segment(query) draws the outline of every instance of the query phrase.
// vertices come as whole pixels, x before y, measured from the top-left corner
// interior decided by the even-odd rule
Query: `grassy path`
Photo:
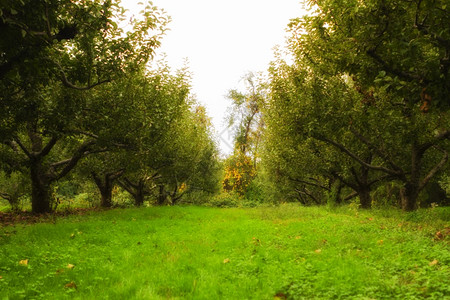
[[[291,205],[284,205],[274,208],[234,209],[219,209],[192,207],[164,207],[133,209],[120,209],[58,219],[55,224],[46,223],[0,227],[0,299],[260,299],[419,299],[423,298],[444,299],[450,296],[450,258],[448,229],[450,216],[448,209],[437,209],[426,213],[401,214],[397,212],[358,212],[347,209],[332,211],[322,208],[304,208]],[[392,213],[396,217],[384,217]]]

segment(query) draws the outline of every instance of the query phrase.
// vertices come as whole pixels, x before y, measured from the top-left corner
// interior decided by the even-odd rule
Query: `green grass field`
[[[446,299],[450,299],[450,267],[449,237],[450,209],[438,208],[406,214],[396,211],[357,211],[350,208],[332,209],[314,207],[306,208],[293,205],[282,205],[278,207],[263,207],[248,209],[223,209],[192,207],[158,207],[134,209],[118,209],[70,216],[33,224],[19,224],[0,227],[0,299],[252,299]]]

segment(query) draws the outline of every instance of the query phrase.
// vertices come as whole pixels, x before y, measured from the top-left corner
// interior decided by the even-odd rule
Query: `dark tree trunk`
[[[360,199],[360,202],[361,208],[366,209],[370,209],[371,207],[371,202],[372,202],[370,194],[370,188],[366,186],[367,187],[361,187],[357,192]]]
[[[419,185],[417,184],[413,184],[409,182],[405,184],[405,187],[400,190],[401,206],[402,210],[407,211],[413,211],[417,209],[417,201],[419,193]]]
[[[163,205],[166,202],[167,194],[166,194],[164,185],[159,185],[159,192],[157,200],[157,204],[159,205]]]
[[[136,187],[136,191],[132,195],[134,198],[136,207],[137,206],[142,206],[144,202],[145,196],[145,184],[143,180],[139,180],[139,182]]]
[[[47,177],[45,172],[42,170],[41,161],[36,161],[32,163],[31,168],[32,199],[32,212],[37,214],[48,213],[52,211],[51,203],[51,199],[50,182]]]
[[[124,170],[119,170],[119,171],[111,173],[106,173],[103,177],[103,179],[98,176],[95,172],[91,172],[93,178],[100,192],[101,196],[101,201],[100,206],[106,208],[108,208],[112,206],[112,190],[114,186],[113,181],[119,177],[123,174]]]

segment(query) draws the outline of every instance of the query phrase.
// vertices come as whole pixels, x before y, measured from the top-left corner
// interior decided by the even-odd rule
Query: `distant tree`
[[[261,141],[261,137],[263,133],[264,123],[262,116],[262,107],[265,103],[266,99],[265,89],[261,79],[249,72],[243,79],[247,90],[243,93],[237,90],[230,90],[228,96],[232,103],[231,109],[228,118],[230,128],[235,128],[234,133],[234,147],[233,154],[224,161],[225,177],[223,181],[223,188],[227,191],[236,191],[243,196],[257,174],[257,166],[259,159],[259,148]]]

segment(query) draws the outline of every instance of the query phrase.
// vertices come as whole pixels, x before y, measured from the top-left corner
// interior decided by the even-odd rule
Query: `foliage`
[[[0,239],[2,246],[0,250],[0,290],[5,298],[35,298],[58,299],[124,298],[153,299],[162,298],[241,299],[271,299],[276,296],[292,299],[326,299],[342,297],[359,299],[414,298],[442,299],[449,293],[449,279],[448,234],[449,208],[436,208],[407,213],[396,210],[359,211],[346,207],[330,210],[325,207],[301,207],[294,205],[280,205],[276,207],[263,207],[248,209],[218,209],[195,207],[159,207],[106,210],[63,217],[43,219],[40,223],[27,226],[5,226],[0,228]]]
[[[394,181],[403,183],[400,189],[401,206],[406,210],[416,209],[427,184],[434,182],[439,172],[448,170],[447,166],[450,133],[448,119],[449,46],[448,29],[439,17],[448,20],[447,7],[438,1],[428,5],[419,0],[410,2],[395,1],[388,4],[383,1],[343,2],[315,1],[315,13],[290,23],[289,51],[294,57],[294,62],[290,65],[279,59],[272,64],[270,71],[271,97],[265,111],[265,119],[267,126],[264,162],[272,174],[272,179],[281,186],[280,191],[287,187],[291,194],[297,193],[301,202],[321,203],[321,193],[330,194],[331,188],[337,185],[336,202],[342,202],[341,191],[350,193],[343,199],[349,199],[355,195],[359,197],[361,206],[367,208],[372,204],[372,191],[380,185]]]
[[[12,211],[17,211],[21,209],[20,205],[21,200],[29,193],[29,183],[26,177],[19,172],[15,172],[7,173],[1,170],[0,171],[0,198],[7,200],[11,207]]]
[[[234,191],[240,195],[244,195],[256,175],[256,170],[252,158],[240,151],[237,151],[236,153],[226,159],[224,163],[224,170],[225,172],[223,182],[223,189],[226,191]]]
[[[115,1],[26,1],[7,1],[0,11],[0,24],[2,31],[0,46],[0,90],[1,132],[2,150],[15,159],[6,162],[18,169],[28,169],[32,187],[32,206],[35,213],[51,212],[51,185],[68,174],[83,158],[91,154],[103,151],[106,146],[103,142],[110,140],[115,143],[115,136],[108,133],[109,139],[101,135],[103,127],[96,127],[95,120],[107,120],[115,115],[106,116],[97,114],[99,106],[113,107],[114,98],[103,99],[100,103],[95,96],[95,88],[141,69],[153,55],[168,19],[154,7],[149,5],[142,11],[141,17],[131,21],[132,31],[124,32],[115,22],[124,22],[125,12]]]
[[[225,191],[234,191],[242,196],[247,194],[247,190],[250,186],[257,173],[257,165],[259,161],[259,148],[264,128],[264,122],[262,116],[262,107],[265,103],[267,96],[265,92],[265,85],[263,84],[261,76],[257,76],[252,73],[248,73],[243,79],[246,86],[246,92],[242,93],[237,90],[230,90],[228,96],[232,103],[229,115],[227,117],[230,129],[234,125],[234,152],[224,161],[224,176],[222,184]]]

